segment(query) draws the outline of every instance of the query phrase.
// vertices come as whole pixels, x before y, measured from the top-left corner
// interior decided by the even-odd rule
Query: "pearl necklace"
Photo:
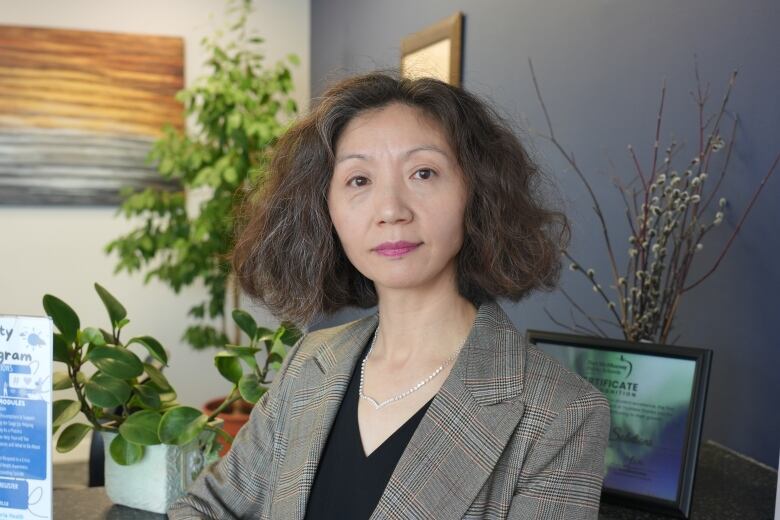
[[[369,401],[377,410],[387,405],[406,397],[424,385],[436,376],[446,366],[456,357],[463,345],[449,358],[438,368],[430,375],[418,383],[408,390],[392,398],[386,400],[380,403],[363,393],[364,381],[364,377],[365,365],[368,357],[370,356],[375,344],[379,327],[378,326],[374,333],[372,342],[369,350],[366,356],[362,361],[360,377],[359,396]]]

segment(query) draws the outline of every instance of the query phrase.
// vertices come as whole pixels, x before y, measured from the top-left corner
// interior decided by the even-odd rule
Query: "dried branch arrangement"
[[[552,143],[584,185],[589,194],[600,223],[610,265],[612,283],[606,291],[593,268],[586,268],[567,250],[563,251],[571,270],[582,274],[605,305],[610,315],[609,319],[591,316],[566,290],[560,289],[572,306],[572,325],[564,324],[545,309],[549,317],[558,325],[572,332],[609,337],[601,325],[606,324],[618,327],[627,341],[647,340],[657,343],[667,343],[682,296],[700,284],[714,273],[728,251],[763,188],[775,170],[780,159],[778,155],[756,189],[750,201],[710,269],[693,281],[688,280],[692,264],[703,247],[704,239],[712,229],[722,223],[727,206],[727,198],[717,196],[728,170],[736,135],[738,117],[735,113],[727,137],[723,136],[724,116],[732,114],[727,109],[729,98],[736,81],[737,71],[732,72],[718,110],[710,115],[706,114],[709,95],[709,82],[704,88],[695,64],[696,92],[690,92],[698,109],[698,149],[682,171],[673,168],[673,159],[681,147],[674,139],[663,151],[663,158],[659,161],[661,131],[666,89],[665,81],[662,87],[652,150],[652,164],[647,168],[642,167],[633,147],[629,144],[628,149],[634,168],[631,182],[624,184],[616,177],[612,179],[623,201],[630,231],[628,239],[626,266],[622,272],[618,269],[618,259],[601,206],[587,178],[571,153],[566,150],[556,136],[530,59],[529,65],[537,96],[546,119],[548,134],[539,134]],[[711,175],[711,167],[715,168],[713,158],[725,149],[725,157],[717,175]],[[574,310],[581,314],[589,325],[577,322]],[[714,216],[706,210],[717,200]],[[679,335],[670,342],[677,342]]]

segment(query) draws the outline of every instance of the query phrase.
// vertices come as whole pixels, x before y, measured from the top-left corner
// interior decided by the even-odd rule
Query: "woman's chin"
[[[389,290],[393,291],[402,290],[424,290],[436,286],[432,277],[428,276],[423,276],[419,273],[407,273],[393,273],[389,275],[385,272],[383,276],[378,276],[373,279],[374,284],[378,291]]]

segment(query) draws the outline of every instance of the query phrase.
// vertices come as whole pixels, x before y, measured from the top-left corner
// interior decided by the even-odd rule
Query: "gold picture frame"
[[[434,77],[455,86],[461,86],[461,67],[462,43],[463,13],[459,11],[444,19],[439,21],[424,29],[403,38],[401,42],[401,75],[408,78],[427,77]]]

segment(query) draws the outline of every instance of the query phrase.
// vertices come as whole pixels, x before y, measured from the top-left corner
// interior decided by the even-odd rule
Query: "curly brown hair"
[[[458,293],[476,305],[501,297],[517,302],[535,290],[554,290],[561,272],[561,251],[569,244],[570,226],[564,213],[546,207],[540,188],[544,175],[510,127],[490,104],[465,90],[431,78],[407,79],[395,69],[367,73],[342,80],[326,89],[315,108],[292,125],[277,141],[268,171],[244,207],[244,222],[233,252],[232,263],[241,287],[279,318],[306,325],[319,313],[332,313],[346,306],[368,308],[377,305],[377,295],[372,281],[363,276],[348,260],[329,216],[327,194],[334,167],[336,142],[348,122],[363,111],[382,108],[394,102],[416,107],[439,123],[450,142],[465,178],[468,196],[464,216],[464,241],[457,260]]]

